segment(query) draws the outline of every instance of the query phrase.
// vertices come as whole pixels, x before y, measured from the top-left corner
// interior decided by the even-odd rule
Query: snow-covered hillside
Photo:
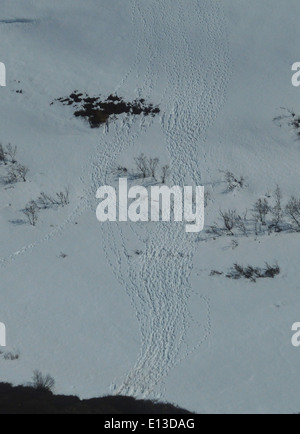
[[[166,400],[197,412],[224,413],[291,413],[300,411],[299,375],[300,350],[291,345],[292,323],[300,321],[299,272],[299,234],[293,231],[290,219],[284,215],[280,232],[254,227],[253,206],[260,197],[273,206],[275,186],[280,185],[283,207],[293,195],[299,198],[300,147],[296,132],[287,118],[274,122],[275,117],[288,114],[281,106],[300,114],[299,90],[291,85],[292,64],[300,60],[298,51],[300,4],[295,0],[222,0],[51,0],[2,0],[0,15],[0,61],[6,64],[8,86],[0,88],[0,143],[17,147],[16,160],[29,169],[26,182],[7,183],[8,172],[13,165],[9,156],[0,166],[0,321],[6,324],[8,346],[0,357],[0,380],[18,384],[27,382],[36,368],[55,377],[57,393],[76,394],[83,398],[113,393]],[[96,218],[96,192],[100,185],[117,185],[116,168],[120,166],[135,171],[135,158],[142,153],[170,167],[169,185],[204,185],[207,191],[206,226],[202,234],[187,234],[180,223],[99,223]],[[99,129],[91,129],[83,119],[74,117],[72,108],[52,101],[71,94],[75,90],[106,99],[111,93],[130,101],[140,98],[161,108],[157,117],[120,114]],[[31,200],[37,200],[41,192],[53,196],[67,187],[70,193],[70,204],[41,209],[36,227],[29,225],[22,211]],[[263,268],[265,263],[280,265],[280,274],[273,279],[257,279],[256,284],[246,279],[229,279],[226,275],[235,263]],[[231,235],[211,226],[222,226],[220,211],[236,210],[246,226],[244,233],[241,223]],[[223,171],[245,178],[243,185],[228,191]],[[19,356],[17,360],[7,360],[6,353]]]

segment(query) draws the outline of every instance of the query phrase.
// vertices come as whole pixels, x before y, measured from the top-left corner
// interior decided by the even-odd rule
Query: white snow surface
[[[299,59],[299,0],[111,0],[2,0],[0,15],[0,61],[6,63],[7,87],[0,88],[0,142],[18,146],[17,160],[30,168],[27,183],[20,182],[11,188],[4,181],[6,167],[0,165],[0,321],[6,323],[8,347],[2,351],[19,352],[19,360],[9,361],[0,356],[0,380],[22,385],[29,381],[35,368],[50,374],[56,379],[56,392],[88,398],[113,393],[165,400],[199,413],[294,413],[300,411],[300,350],[291,345],[292,324],[300,320],[299,233],[287,233],[214,238],[205,231],[199,235],[185,233],[183,223],[99,223],[96,218],[96,191],[103,184],[116,182],[111,170],[119,164],[134,169],[134,158],[141,152],[171,166],[171,185],[204,185],[212,197],[206,210],[206,229],[217,221],[220,209],[252,210],[255,201],[280,185],[285,202],[291,194],[299,197],[300,145],[294,133],[285,123],[280,127],[273,120],[284,106],[300,112],[300,93],[291,83],[291,65]],[[128,100],[141,98],[160,107],[161,113],[156,118],[123,115],[109,122],[109,128],[90,129],[86,121],[74,117],[70,108],[51,102],[56,98],[68,95],[75,90],[105,97],[114,92]],[[33,227],[24,222],[23,207],[43,191],[53,194],[69,185],[71,202],[67,207],[42,211],[37,226]],[[261,279],[255,283],[209,275],[213,268],[226,273],[235,262],[263,267],[265,261],[280,264],[281,274],[274,279]],[[246,188],[226,193],[221,169],[246,176]],[[238,240],[238,247],[232,248],[232,239]]]

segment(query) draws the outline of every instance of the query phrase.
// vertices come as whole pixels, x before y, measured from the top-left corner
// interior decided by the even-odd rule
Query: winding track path
[[[226,89],[230,73],[230,63],[225,24],[221,3],[214,0],[189,0],[188,8],[186,0],[131,0],[132,26],[136,48],[135,60],[116,88],[121,90],[132,76],[140,84],[137,95],[151,100],[158,81],[165,80],[165,90],[161,97],[160,105],[162,110],[161,127],[170,158],[173,184],[182,185],[192,182],[201,185],[200,167],[206,170],[205,163],[205,142],[207,129],[212,126],[219,110],[226,98]],[[164,381],[171,370],[207,339],[211,330],[209,300],[202,296],[199,301],[205,313],[197,321],[191,317],[188,306],[192,291],[189,279],[193,266],[193,257],[197,247],[194,237],[190,234],[186,234],[182,225],[163,223],[151,226],[147,233],[142,225],[128,223],[132,234],[144,247],[142,255],[133,259],[128,245],[128,227],[113,225],[100,225],[101,238],[107,260],[116,276],[127,292],[140,325],[141,339],[141,349],[137,361],[125,378],[116,381],[115,392],[129,395],[162,397],[164,392]],[[95,193],[99,185],[109,183],[109,175],[115,166],[121,152],[139,142],[145,132],[150,131],[156,121],[151,118],[132,118],[124,116],[105,130],[96,155],[91,160],[92,166],[90,184],[86,186],[86,196],[70,214],[64,223],[37,242],[27,245],[5,258],[0,259],[0,266],[4,267],[19,257],[31,251],[38,245],[63,234],[65,228],[87,210],[96,208]],[[187,337],[196,326],[198,331],[198,338],[190,348]]]
[[[133,3],[133,19],[138,41],[136,62],[131,72],[138,75],[140,62],[147,65],[141,94],[150,98],[158,80],[166,79],[166,85],[160,105],[162,109],[161,125],[171,162],[172,184],[183,185],[189,180],[201,186],[200,166],[205,168],[205,144],[206,132],[213,123],[221,106],[225,102],[227,84],[230,71],[229,51],[227,45],[226,28],[220,2],[190,0],[188,9],[185,0],[140,0]],[[140,325],[142,346],[139,357],[129,373],[115,388],[116,393],[145,397],[149,396],[162,397],[165,379],[171,370],[207,339],[211,330],[209,300],[202,296],[199,304],[205,305],[205,316],[196,321],[191,317],[188,306],[192,290],[189,279],[193,266],[193,258],[197,245],[193,236],[185,233],[181,224],[162,223],[147,228],[147,234],[141,226],[128,223],[134,236],[144,245],[143,255],[132,259],[126,236],[128,229],[123,230],[123,226],[103,227],[102,236],[108,261],[130,297]],[[151,122],[146,126],[141,124],[139,129],[133,124],[141,121],[124,119],[116,124],[101,144],[102,154],[93,177],[95,189],[101,182],[110,184],[108,176],[121,151],[140,140],[145,130],[151,129]],[[191,349],[187,342],[187,336],[194,325],[198,326],[198,338]],[[105,165],[103,159],[103,145],[105,150]]]

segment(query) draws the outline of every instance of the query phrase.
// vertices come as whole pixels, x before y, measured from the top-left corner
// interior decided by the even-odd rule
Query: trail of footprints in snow
[[[200,172],[195,159],[199,145],[205,143],[205,133],[214,120],[220,106],[225,99],[226,82],[229,72],[229,63],[226,52],[219,44],[220,39],[226,40],[220,5],[205,1],[200,4],[192,0],[196,12],[188,16],[184,0],[156,0],[144,5],[136,0],[132,0],[132,21],[137,43],[135,60],[116,89],[122,88],[131,75],[137,73],[137,80],[141,78],[139,73],[142,56],[147,56],[147,65],[143,84],[139,91],[140,96],[150,98],[159,76],[153,69],[153,63],[164,65],[168,83],[161,98],[167,109],[161,120],[161,126],[165,134],[166,142],[170,155],[174,183],[182,184],[188,173],[196,182],[200,181]],[[120,282],[126,289],[140,325],[142,346],[138,360],[116,391],[122,393],[146,396],[156,393],[158,398],[162,396],[164,386],[163,381],[171,370],[207,339],[211,328],[209,299],[199,296],[207,306],[207,318],[206,323],[204,335],[192,349],[188,349],[181,355],[187,333],[191,323],[188,303],[192,290],[189,283],[196,243],[188,238],[181,227],[161,223],[148,238],[141,235],[142,229],[131,226],[131,230],[145,246],[145,251],[141,258],[133,261],[127,250],[123,230],[120,229],[118,238],[115,226],[111,229],[101,226],[101,234],[106,258]],[[109,133],[105,131],[96,156],[92,160],[93,168],[90,187],[86,187],[87,199],[80,202],[63,224],[39,241],[28,246],[0,261],[3,266],[42,243],[62,233],[67,224],[73,222],[87,209],[95,206],[94,194],[100,183],[107,183],[110,171],[115,165],[118,156],[125,146],[133,145],[152,126],[153,120],[141,120],[135,134],[131,133],[139,120],[126,117],[113,124]],[[193,54],[187,31],[196,18],[200,29],[206,27],[212,52],[211,63],[205,73],[202,63],[198,68],[197,63],[201,57]],[[164,55],[155,44],[155,40],[162,36],[157,33],[157,22],[164,35],[165,42],[172,51],[172,57],[164,60]],[[184,52],[186,56],[186,62],[182,62]],[[208,60],[203,56],[203,63]]]
[[[187,303],[191,289],[188,283],[188,277],[192,267],[192,259],[180,267],[180,261],[173,260],[160,271],[158,265],[164,258],[162,254],[163,246],[167,246],[166,251],[176,249],[180,244],[186,252],[195,250],[195,245],[187,241],[186,236],[177,234],[181,239],[181,245],[170,226],[166,227],[161,226],[156,235],[160,245],[158,248],[154,235],[147,248],[151,252],[148,256],[144,254],[145,265],[138,281],[141,282],[148,271],[151,280],[144,278],[145,283],[143,290],[148,296],[148,308],[152,309],[150,323],[147,315],[142,329],[144,337],[141,354],[137,362],[123,384],[118,390],[119,393],[137,394],[139,392],[145,396],[152,392],[171,368],[188,355],[189,351],[183,357],[178,358],[179,351],[184,340],[189,324]],[[167,72],[169,79],[169,94],[176,98],[168,103],[170,107],[176,108],[169,118],[164,117],[162,124],[169,139],[169,150],[172,157],[181,156],[172,166],[174,174],[178,168],[178,176],[174,175],[172,180],[182,181],[187,173],[193,173],[195,181],[200,179],[198,168],[193,167],[194,156],[200,136],[213,120],[213,116],[209,113],[211,117],[201,130],[197,129],[193,136],[186,134],[190,131],[191,119],[193,115],[196,126],[203,117],[200,109],[196,114],[190,111],[190,107],[197,107],[197,102],[193,96],[194,89],[199,89],[199,81],[194,86],[189,94],[186,88],[182,91],[182,82],[180,78],[188,76],[183,71],[179,73],[182,62],[182,57],[173,51],[175,62]],[[214,114],[216,113],[225,87],[220,89],[212,85],[211,96],[211,103],[215,103]],[[168,294],[168,309],[161,312],[156,307],[165,301],[161,295],[164,290],[171,290],[175,287],[175,299]],[[178,22],[183,23],[183,7],[182,2],[178,17],[174,21],[173,27],[178,32]],[[208,317],[205,339],[210,332],[210,311],[209,300],[202,298],[207,303]],[[162,12],[156,15],[164,18],[164,27],[169,38],[172,33],[167,27],[168,19]],[[152,250],[159,249],[159,261],[150,262]],[[181,36],[187,49],[189,45],[184,35],[187,26],[182,24],[183,32]],[[159,11],[166,7],[166,3],[156,2],[160,6]],[[205,84],[202,95],[205,96],[209,86]],[[166,312],[170,314],[166,323],[161,320],[166,317]],[[193,142],[186,146],[186,136]],[[153,277],[159,275],[152,289]],[[169,271],[168,278],[164,275],[167,267]],[[181,276],[185,276],[184,281],[179,284]],[[170,43],[178,49],[173,39]],[[172,311],[172,301],[175,301],[175,307]],[[212,94],[218,90],[217,98]],[[183,100],[178,100],[179,95],[183,96]],[[187,71],[194,68],[188,65]],[[164,332],[168,325],[168,333]],[[212,26],[212,20],[210,16],[210,25]],[[187,79],[189,86],[191,80]],[[182,111],[182,106],[187,112]],[[172,240],[177,240],[173,245]],[[181,274],[177,274],[181,268]],[[177,77],[173,75],[177,72]],[[176,327],[179,323],[181,327]]]
[[[136,264],[128,263],[129,276],[131,283],[131,288],[129,292],[136,295],[139,301],[140,311],[138,315],[138,318],[141,323],[142,344],[143,342],[141,353],[139,358],[133,369],[133,376],[136,380],[134,385],[130,379],[125,380],[124,384],[127,386],[119,388],[119,392],[126,393],[143,394],[147,391],[148,394],[150,388],[153,383],[150,377],[153,370],[155,371],[159,365],[156,362],[164,352],[159,346],[154,345],[153,338],[155,332],[151,333],[152,329],[158,331],[163,330],[163,327],[154,323],[154,319],[158,316],[153,315],[153,311],[151,311],[153,303],[151,299],[151,292],[147,291],[147,279],[144,278],[145,272],[143,269],[139,273],[136,269]],[[147,360],[148,366],[144,366],[144,360]],[[150,68],[150,76],[153,77],[154,75]],[[152,361],[150,356],[154,356],[156,359]],[[150,66],[153,61],[150,56],[148,56],[151,61]],[[153,340],[148,344],[149,338]],[[156,57],[158,57],[160,53],[156,53]],[[152,22],[147,19],[147,23]],[[150,32],[144,32],[145,35]],[[154,40],[152,36],[150,40]],[[148,379],[145,381],[145,376]],[[150,316],[148,312],[152,313]],[[130,383],[129,387],[126,385]],[[155,19],[153,14],[153,20]],[[159,261],[161,258],[157,258]],[[147,16],[149,17],[149,12]],[[137,309],[137,301],[136,304]]]

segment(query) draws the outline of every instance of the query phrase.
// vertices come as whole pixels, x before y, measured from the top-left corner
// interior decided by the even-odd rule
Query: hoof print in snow
[[[127,102],[122,98],[121,98],[116,95],[111,95],[103,101],[100,97],[91,97],[85,94],[75,91],[68,97],[59,98],[55,100],[65,105],[71,106],[75,109],[74,114],[75,117],[82,117],[88,120],[91,128],[98,128],[109,120],[110,117],[122,114],[152,116],[154,117],[156,114],[160,113],[160,109],[152,104],[146,104],[144,99],[138,99],[131,102]]]

